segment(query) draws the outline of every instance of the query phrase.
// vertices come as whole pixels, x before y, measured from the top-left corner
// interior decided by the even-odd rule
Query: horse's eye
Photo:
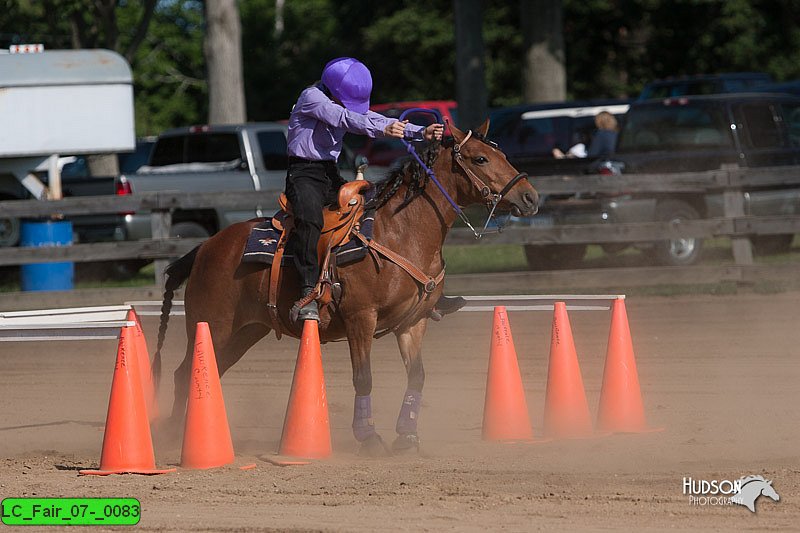
[[[477,156],[479,157],[473,158],[473,162],[476,164],[481,165],[488,163],[488,159],[486,157],[482,156]]]

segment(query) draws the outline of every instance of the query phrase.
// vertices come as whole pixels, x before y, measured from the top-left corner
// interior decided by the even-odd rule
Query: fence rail
[[[800,215],[752,217],[744,214],[744,190],[757,187],[800,186],[800,165],[754,169],[726,168],[705,172],[609,176],[599,175],[566,176],[534,179],[534,184],[541,194],[598,193],[604,194],[637,193],[658,195],[715,192],[724,195],[724,217],[673,222],[567,225],[548,227],[511,227],[499,234],[476,241],[465,228],[456,228],[450,232],[447,244],[546,244],[631,242],[646,242],[687,237],[704,238],[726,236],[732,239],[736,264],[744,266],[752,264],[752,254],[747,235],[800,233]],[[156,260],[156,285],[161,283],[166,262],[189,251],[202,240],[168,238],[172,211],[222,207],[258,209],[276,205],[279,191],[190,193],[167,191],[122,196],[74,197],[56,201],[21,200],[0,201],[0,217],[32,218],[150,211],[154,238],[140,241],[76,244],[66,247],[21,247],[0,249],[0,266],[61,261],[104,261],[138,259]]]

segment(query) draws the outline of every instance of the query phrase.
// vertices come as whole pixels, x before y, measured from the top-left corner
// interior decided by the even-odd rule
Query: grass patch
[[[528,269],[522,245],[472,245],[444,246],[443,253],[446,262],[448,275],[461,274],[499,272],[519,271]]]

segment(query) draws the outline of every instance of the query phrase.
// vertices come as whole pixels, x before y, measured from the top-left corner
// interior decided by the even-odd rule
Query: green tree
[[[204,20],[202,3],[198,1],[185,0],[160,3],[154,14],[148,34],[133,61],[136,125],[137,135],[155,135],[167,128],[205,122],[208,112],[208,96],[203,48]]]

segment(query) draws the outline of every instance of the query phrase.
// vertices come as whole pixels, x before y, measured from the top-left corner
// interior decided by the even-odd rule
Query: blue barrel
[[[50,291],[69,290],[73,289],[74,275],[74,262],[61,262],[59,263],[45,263],[25,265],[21,265],[21,287],[23,291]],[[20,246],[27,247],[58,246],[70,246],[72,242],[72,223],[68,221],[22,221],[21,226]]]

